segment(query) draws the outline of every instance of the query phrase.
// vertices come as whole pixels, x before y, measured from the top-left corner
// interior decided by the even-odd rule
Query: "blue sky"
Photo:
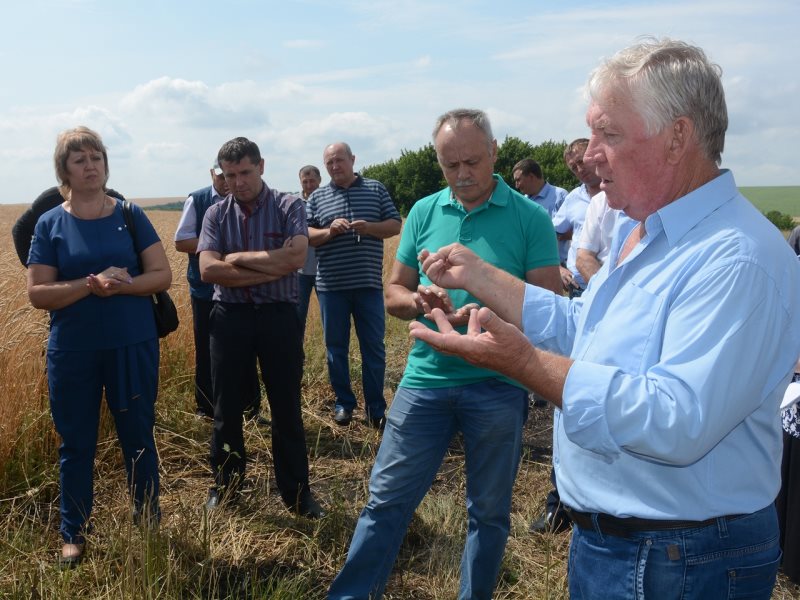
[[[340,139],[351,143],[358,168],[398,157],[402,149],[416,149],[429,142],[434,118],[449,109],[461,106],[487,109],[499,142],[509,134],[535,144],[545,140],[569,140],[586,134],[583,83],[598,61],[643,35],[670,36],[699,44],[722,69],[731,119],[722,166],[733,169],[738,185],[800,185],[795,147],[800,135],[796,109],[800,95],[799,43],[800,5],[796,0],[699,0],[590,2],[390,0],[261,1],[241,0],[29,0],[4,6],[0,56],[5,71],[0,92],[0,203],[30,202],[42,189],[55,184],[51,157],[58,131],[83,124],[99,131],[110,150],[110,186],[133,198],[183,195],[209,183],[208,170],[221,143],[240,134],[257,142],[266,160],[265,181],[279,190],[297,190],[297,169],[308,162],[320,166],[324,145]]]

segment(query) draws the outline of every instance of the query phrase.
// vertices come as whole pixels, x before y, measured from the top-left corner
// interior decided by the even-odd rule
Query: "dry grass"
[[[150,216],[166,245],[174,276],[172,292],[183,322],[179,330],[162,341],[161,381],[156,432],[161,462],[163,523],[157,532],[132,527],[121,462],[110,418],[103,418],[96,464],[94,526],[86,561],[75,571],[62,573],[53,567],[60,542],[58,531],[57,439],[49,415],[43,352],[47,331],[46,315],[29,307],[24,290],[24,273],[8,240],[0,248],[0,280],[4,285],[0,309],[0,376],[5,383],[0,403],[0,598],[241,598],[320,599],[342,563],[358,513],[366,500],[368,474],[381,437],[358,422],[344,429],[333,426],[318,307],[313,300],[307,329],[303,403],[313,489],[330,514],[318,522],[294,518],[284,509],[272,477],[269,431],[248,422],[246,440],[249,456],[247,493],[237,507],[208,516],[202,508],[211,478],[207,460],[210,425],[193,417],[191,313],[185,276],[186,258],[173,250],[170,242],[179,214],[153,211]],[[414,518],[389,583],[386,599],[435,599],[455,597],[458,586],[458,567],[465,529],[463,458],[456,448],[447,456],[432,488]],[[549,483],[547,458],[530,451],[523,460],[515,489],[510,536],[495,597],[510,600],[567,598],[565,557],[569,535],[533,536],[527,533],[528,523],[541,512]],[[387,399],[400,378],[409,344],[405,324],[391,318],[387,322]],[[525,439],[546,439],[551,424],[543,412],[528,422]],[[7,232],[23,207],[0,207],[0,229]],[[773,598],[796,598],[788,586],[781,584]],[[361,367],[357,348],[352,349],[354,382]],[[395,239],[387,253],[387,264],[393,254]]]

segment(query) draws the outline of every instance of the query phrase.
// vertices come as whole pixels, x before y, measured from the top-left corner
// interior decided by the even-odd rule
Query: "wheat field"
[[[312,489],[329,514],[318,522],[293,517],[283,506],[272,477],[269,429],[250,422],[244,427],[249,458],[245,496],[237,506],[207,515],[202,507],[212,478],[207,459],[210,424],[194,417],[191,311],[185,277],[186,257],[173,249],[171,241],[180,213],[149,210],[148,215],[161,236],[173,270],[172,294],[180,313],[181,327],[162,341],[156,437],[160,458],[163,520],[158,531],[132,526],[122,463],[109,414],[103,415],[96,459],[94,529],[87,539],[87,558],[77,569],[61,572],[55,566],[60,547],[58,503],[57,437],[49,415],[44,357],[48,315],[29,306],[25,290],[25,269],[19,264],[8,231],[25,206],[0,206],[0,280],[3,292],[0,304],[0,376],[3,382],[0,401],[0,598],[187,599],[225,598],[320,599],[343,562],[355,522],[367,496],[367,480],[381,435],[356,420],[346,429],[332,423],[332,394],[328,384],[318,307],[313,298],[306,333],[306,361],[303,388],[303,412],[309,451]],[[465,526],[463,457],[456,439],[432,487],[414,517],[386,590],[386,599],[436,600],[456,597]],[[551,420],[549,411],[533,414],[526,427],[526,445],[514,493],[511,531],[495,595],[499,599],[566,599],[566,555],[570,534],[530,535],[527,524],[541,513],[549,483],[549,458],[536,443],[550,436]],[[405,323],[390,317],[387,321],[387,400],[400,380],[409,343]],[[792,587],[781,581],[772,598],[800,598]],[[350,353],[354,382],[359,380],[360,360],[356,342]],[[387,241],[386,266],[391,262],[397,240]]]

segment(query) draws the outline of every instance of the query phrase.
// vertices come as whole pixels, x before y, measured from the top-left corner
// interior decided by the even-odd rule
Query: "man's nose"
[[[603,155],[599,148],[590,141],[589,145],[588,145],[583,157],[583,162],[585,167],[593,168],[603,160]]]

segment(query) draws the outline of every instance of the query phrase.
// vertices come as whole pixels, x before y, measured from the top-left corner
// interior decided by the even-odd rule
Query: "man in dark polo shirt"
[[[305,262],[308,240],[305,212],[302,201],[296,196],[271,190],[262,179],[264,163],[257,145],[241,136],[224,144],[217,155],[231,195],[206,210],[197,248],[202,280],[215,284],[210,329],[212,386],[215,405],[210,457],[216,483],[209,491],[206,507],[213,510],[224,500],[233,501],[244,476],[246,459],[242,428],[243,411],[248,398],[249,368],[255,357],[259,363],[272,417],[272,448],[276,482],[284,502],[291,511],[312,518],[321,516],[322,510],[311,494],[308,478],[308,459],[300,405],[303,353],[296,308],[298,297],[297,269]]]
[[[383,427],[386,402],[384,395],[385,355],[384,337],[385,325],[382,272],[383,260],[383,240],[398,234],[401,228],[401,218],[387,190],[380,182],[365,178],[354,172],[355,157],[347,143],[339,142],[326,147],[323,156],[325,167],[331,177],[331,182],[312,193],[307,204],[310,244],[315,247],[318,261],[316,285],[324,332],[330,381],[335,395],[334,422],[343,426],[350,424],[356,400],[350,381],[349,352],[351,317],[354,323],[362,359],[362,376],[366,424],[379,429]]]

